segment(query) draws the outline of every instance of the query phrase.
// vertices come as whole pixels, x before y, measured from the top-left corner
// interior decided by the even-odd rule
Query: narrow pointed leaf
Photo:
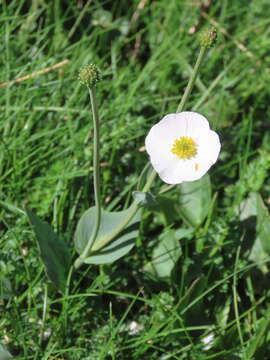
[[[28,208],[26,211],[29,219],[33,227],[38,242],[40,253],[41,258],[45,266],[46,271],[49,278],[60,291],[64,292],[67,278],[71,263],[71,256],[68,248],[65,242],[56,235],[49,224],[41,220],[31,211]]]

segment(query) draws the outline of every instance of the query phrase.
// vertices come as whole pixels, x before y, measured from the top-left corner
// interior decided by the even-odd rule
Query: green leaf
[[[166,194],[164,195],[162,194],[157,196],[156,200],[157,204],[154,209],[155,213],[156,219],[162,223],[163,223],[164,227],[168,227],[170,223],[171,224],[174,223],[179,220],[179,213],[178,206],[179,208],[178,194]]]
[[[58,289],[64,292],[67,278],[71,263],[71,256],[68,248],[65,242],[56,235],[48,223],[41,221],[33,212],[26,208],[27,215],[33,227],[38,242],[40,253],[41,258],[45,266],[47,274],[49,278]]]
[[[211,205],[211,186],[210,179],[208,173],[200,179],[196,181],[190,182],[185,182],[179,185],[178,184],[179,194],[179,210],[181,215],[188,224],[194,227],[198,226],[203,222],[207,215]]]
[[[13,295],[13,293],[10,280],[9,279],[5,277],[0,275],[0,300],[3,299],[8,299],[12,297]]]
[[[241,221],[244,221],[252,217],[253,215],[253,217],[257,216],[257,208],[256,199],[257,193],[255,192],[250,192],[248,197],[240,203],[238,214],[239,216]]]
[[[252,247],[249,255],[249,259],[257,263],[262,271],[266,273],[268,271],[267,268],[263,262],[269,258],[270,252],[270,242],[269,238],[270,230],[270,219],[268,211],[259,193],[255,192],[251,192],[248,197],[248,198],[241,202],[239,209],[240,213],[240,218],[245,229],[245,242],[253,245],[247,245]]]
[[[0,344],[0,360],[9,360],[13,358],[11,354]]]
[[[92,264],[101,264],[110,263],[117,260],[125,255],[132,249],[135,244],[136,236],[137,238],[139,230],[134,230],[117,238],[110,243],[101,250],[94,255],[89,257],[85,259],[85,263]]]
[[[138,236],[138,223],[140,220],[140,212],[138,211],[122,232],[99,250],[95,251],[92,255],[86,258],[83,262],[90,264],[101,264],[113,262],[126,254],[132,249],[135,244],[136,237]],[[95,245],[99,243],[104,243],[108,239],[130,214],[131,208],[126,210],[117,212],[109,212],[102,209],[100,228],[95,243]],[[84,214],[78,223],[74,238],[76,251],[81,255],[86,247],[87,243],[91,236],[95,221],[95,207],[90,207]]]
[[[181,249],[179,239],[185,235],[185,233],[177,233],[173,230],[169,230],[159,236],[159,242],[157,246],[154,250],[152,255],[152,259],[144,268],[145,271],[156,277],[161,278],[168,278],[170,275],[175,265],[181,254]]]
[[[269,238],[270,230],[270,219],[268,211],[259,193],[256,194],[257,215],[257,225],[256,229],[257,235],[261,240],[261,243],[264,250],[269,256],[270,254],[270,236]]]

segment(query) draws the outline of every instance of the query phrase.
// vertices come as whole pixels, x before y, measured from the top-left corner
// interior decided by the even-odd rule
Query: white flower
[[[203,116],[195,112],[182,112],[167,115],[151,128],[145,140],[146,150],[150,156],[150,161],[162,180],[169,184],[176,184],[188,181],[193,181],[202,177],[217,160],[220,149],[220,142],[219,137],[216,132],[212,131],[209,126],[208,120]]]

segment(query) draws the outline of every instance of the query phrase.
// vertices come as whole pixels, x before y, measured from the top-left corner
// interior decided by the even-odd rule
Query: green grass
[[[1,87],[0,156],[0,342],[17,359],[59,360],[132,359],[166,360],[171,359],[269,360],[270,350],[269,316],[270,312],[268,232],[269,218],[265,206],[269,204],[270,184],[268,180],[270,166],[269,115],[270,21],[268,15],[268,0],[250,2],[242,0],[213,2],[205,9],[200,1],[175,0],[137,1],[70,1],[14,0],[2,3],[1,20],[1,82],[10,81],[49,67],[68,58],[68,64],[26,80]],[[101,121],[102,200],[108,210],[120,210],[129,204],[136,181],[148,158],[142,148],[147,131],[168,112],[175,112],[198,53],[197,33],[215,22],[220,35],[216,46],[210,49],[202,67],[187,108],[204,114],[221,135],[222,151],[218,162],[210,171],[213,200],[205,221],[196,229],[189,227],[182,219],[179,212],[167,211],[166,202],[179,197],[178,186],[164,195],[162,208],[155,211],[145,210],[137,245],[128,255],[113,264],[104,266],[83,266],[73,276],[69,293],[63,297],[47,279],[38,251],[34,234],[24,213],[25,204],[33,209],[40,217],[49,222],[73,250],[73,235],[78,219],[93,202],[92,171],[92,122],[87,90],[78,81],[78,70],[82,65],[93,62],[102,70],[103,80],[97,89]],[[165,279],[148,274],[146,267],[164,229],[188,229],[180,241],[182,253],[170,276]],[[213,341],[207,346],[203,340],[213,334]],[[157,180],[152,193],[157,192],[162,184]],[[192,36],[189,30],[196,26],[196,33]],[[131,324],[136,325],[137,332],[131,330]]]

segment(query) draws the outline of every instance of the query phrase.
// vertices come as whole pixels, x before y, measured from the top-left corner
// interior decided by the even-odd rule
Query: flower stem
[[[94,133],[93,156],[93,164],[94,186],[94,192],[96,213],[95,220],[94,229],[82,254],[75,262],[75,267],[78,268],[82,264],[84,260],[89,254],[97,236],[99,229],[101,221],[101,208],[100,185],[100,167],[99,162],[100,164],[99,145],[99,119],[97,103],[96,98],[96,91],[95,86],[90,86],[92,87],[88,87],[89,91],[93,116]]]
[[[96,90],[94,85],[93,87],[89,88],[89,92],[90,96],[94,123],[94,154],[93,158],[94,180],[94,191],[96,211],[96,219],[95,226],[92,237],[94,242],[97,235],[100,225],[101,217],[101,207],[100,184],[100,150],[99,152],[100,147],[99,140],[100,136],[99,127],[99,117],[97,104],[96,97]]]
[[[176,112],[182,112],[189,98],[190,94],[192,90],[197,77],[200,66],[206,53],[207,48],[203,46],[202,46],[199,53],[194,69],[190,78],[187,86],[185,90],[184,94],[178,107]]]

